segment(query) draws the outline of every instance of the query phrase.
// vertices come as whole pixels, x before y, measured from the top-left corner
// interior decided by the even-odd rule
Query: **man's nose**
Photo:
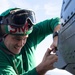
[[[27,41],[21,40],[18,42],[18,46],[24,46],[24,45],[26,42]]]

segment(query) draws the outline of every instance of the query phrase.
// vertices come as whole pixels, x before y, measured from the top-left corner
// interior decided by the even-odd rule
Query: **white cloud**
[[[9,6],[8,1],[6,0],[0,0],[0,13],[1,13],[6,10]]]
[[[50,17],[60,16],[61,9],[61,6],[60,5],[62,4],[58,4],[60,2],[57,1],[56,3],[50,2],[49,2],[44,5],[45,13],[47,15],[52,16]],[[60,7],[59,7],[59,6],[60,6]]]
[[[9,8],[17,7],[26,9],[30,8],[30,4],[24,0],[0,0],[0,13],[8,9]]]
[[[40,7],[39,5],[36,5],[33,7],[35,11],[38,11]]]
[[[55,68],[54,70],[50,70],[44,75],[74,75],[69,72],[65,70]]]

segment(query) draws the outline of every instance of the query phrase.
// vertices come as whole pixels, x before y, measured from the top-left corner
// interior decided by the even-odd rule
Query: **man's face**
[[[20,53],[20,52],[22,48],[25,44],[28,37],[28,35],[22,36],[11,35],[7,35],[4,41],[4,42],[6,46],[12,53],[16,54]]]

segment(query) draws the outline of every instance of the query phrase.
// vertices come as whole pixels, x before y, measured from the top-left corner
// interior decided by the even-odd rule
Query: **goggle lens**
[[[15,27],[20,27],[24,26],[25,22],[29,19],[33,25],[35,22],[35,13],[33,11],[25,10],[20,10],[22,9],[16,11],[12,10],[8,15],[9,16],[5,16],[2,18],[1,25],[11,25]]]

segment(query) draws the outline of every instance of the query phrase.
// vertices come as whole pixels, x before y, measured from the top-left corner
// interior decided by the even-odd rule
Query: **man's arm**
[[[48,35],[53,34],[54,30],[56,30],[58,28],[58,26],[60,24],[60,19],[57,16],[56,18],[51,18],[51,19],[48,19],[38,23],[35,25],[34,25],[33,32],[30,34],[31,39],[33,39],[34,38],[35,40],[32,40],[32,42],[35,42],[35,45],[39,44],[40,42],[45,39],[45,37],[47,37]],[[34,35],[35,35],[35,36]],[[34,36],[34,37],[33,36]],[[36,42],[35,41],[36,41]]]
[[[49,48],[48,48],[41,63],[36,67],[36,72],[37,70],[38,75],[43,75],[49,70],[55,69],[54,68],[53,66],[54,62],[56,62],[58,58],[57,57],[55,54],[49,54],[51,53],[51,49]]]
[[[53,52],[55,52],[57,48],[58,38],[58,33],[60,29],[61,25],[60,24],[58,25],[54,28],[53,37],[53,42],[50,47],[51,49],[52,47]]]

